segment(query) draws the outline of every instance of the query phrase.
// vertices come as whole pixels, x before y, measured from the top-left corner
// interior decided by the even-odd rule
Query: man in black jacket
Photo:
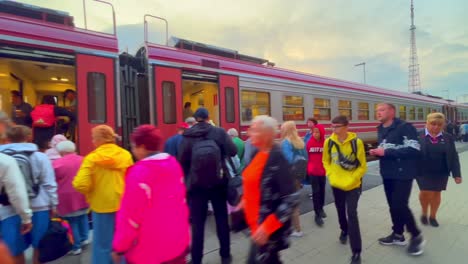
[[[377,118],[382,124],[378,126],[378,137],[379,147],[370,151],[370,154],[380,158],[380,172],[382,176],[386,196],[390,209],[391,218],[393,223],[393,234],[378,240],[382,245],[400,245],[402,246],[407,244],[403,234],[405,226],[412,236],[407,250],[410,255],[421,255],[423,252],[423,247],[425,243],[421,232],[417,226],[413,215],[409,207],[409,198],[411,193],[413,180],[417,174],[417,163],[420,157],[420,148],[417,131],[414,126],[395,117],[396,109],[394,105],[387,103],[380,103],[377,108]]]
[[[178,159],[183,168],[188,189],[188,196],[190,207],[192,223],[192,241],[191,256],[193,264],[201,264],[203,255],[204,231],[207,212],[208,202],[211,201],[217,226],[216,230],[220,245],[220,249],[221,263],[231,263],[232,260],[230,252],[230,233],[228,220],[227,203],[227,179],[228,175],[225,162],[225,158],[237,155],[237,149],[231,138],[223,129],[212,126],[209,122],[209,115],[207,109],[203,108],[199,108],[193,115],[197,122],[195,125],[184,132],[182,141],[179,148]]]

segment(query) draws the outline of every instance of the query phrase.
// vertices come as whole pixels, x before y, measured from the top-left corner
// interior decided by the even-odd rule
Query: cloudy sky
[[[169,19],[169,35],[236,50],[244,54],[265,58],[276,63],[279,67],[359,82],[363,81],[362,67],[353,67],[357,63],[366,62],[367,84],[403,91],[408,91],[410,0],[214,0],[109,0],[116,7],[119,48],[134,53],[143,42],[143,14],[152,14]],[[468,1],[462,0],[415,0],[415,22],[417,29],[417,44],[423,92],[454,99],[468,93]],[[111,13],[107,6],[87,0],[88,27],[96,30],[109,31],[112,27]],[[22,0],[21,2],[67,11],[74,16],[77,26],[84,26],[82,3],[77,0]],[[163,24],[155,21],[150,23],[150,41],[163,43]]]

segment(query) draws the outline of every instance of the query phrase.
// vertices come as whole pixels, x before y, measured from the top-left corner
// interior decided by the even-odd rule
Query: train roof
[[[273,63],[266,59],[260,58],[255,57],[239,53],[238,51],[230,49],[219,47],[212,45],[206,44],[184,39],[179,38],[175,37],[171,37],[170,43],[169,45],[176,48],[194,51],[213,55],[243,61],[261,65],[266,64],[272,65]]]
[[[203,67],[203,69],[212,68],[216,71],[222,71],[230,73],[243,74],[247,76],[258,76],[266,78],[275,78],[285,80],[325,86],[369,93],[397,98],[421,101],[443,105],[448,103],[446,99],[430,97],[420,94],[415,94],[387,89],[375,86],[311,74],[261,64],[212,54],[183,48],[165,46],[149,43],[146,46],[148,59],[153,62],[164,61],[174,63],[184,67],[188,64],[194,67]]]
[[[116,57],[118,54],[118,41],[115,35],[88,30],[75,27],[73,23],[73,17],[66,12],[38,7],[5,0],[0,0],[0,41],[12,43],[22,43],[28,46],[34,46],[51,49],[76,52],[91,53],[99,53],[103,55]]]

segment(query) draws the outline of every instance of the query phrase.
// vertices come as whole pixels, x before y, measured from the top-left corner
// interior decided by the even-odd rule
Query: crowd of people
[[[177,133],[164,142],[159,130],[154,125],[141,125],[130,135],[131,153],[117,145],[115,131],[107,125],[98,125],[90,131],[95,149],[84,157],[77,154],[75,144],[62,135],[51,136],[48,150],[43,152],[32,141],[32,130],[25,125],[12,123],[5,113],[0,112],[0,235],[13,258],[3,263],[25,263],[24,251],[30,246],[34,249],[33,264],[39,263],[37,247],[47,230],[50,217],[58,216],[70,222],[73,235],[72,255],[80,255],[83,247],[91,243],[93,264],[130,263],[155,263],[174,264],[185,263],[188,255],[192,264],[201,264],[203,259],[205,225],[210,205],[214,214],[221,264],[232,263],[230,232],[233,225],[237,231],[247,229],[251,244],[246,262],[250,264],[269,263],[282,263],[280,252],[290,246],[291,238],[298,239],[303,236],[299,219],[300,192],[306,180],[311,184],[315,224],[322,228],[327,217],[324,207],[327,178],[333,194],[338,217],[337,239],[345,245],[349,241],[351,252],[350,264],[361,263],[362,241],[358,213],[358,205],[362,190],[362,180],[367,171],[366,154],[379,158],[382,178],[393,226],[391,234],[377,240],[383,245],[408,245],[407,250],[410,255],[423,254],[425,241],[409,206],[409,198],[415,178],[420,189],[421,223],[438,227],[437,210],[441,201],[441,191],[445,190],[450,173],[457,184],[462,182],[458,156],[455,146],[456,138],[444,131],[446,120],[442,113],[429,113],[425,130],[421,134],[410,124],[395,117],[395,105],[383,102],[377,106],[377,117],[381,124],[378,128],[378,147],[367,152],[363,142],[356,133],[348,131],[350,122],[346,116],[337,116],[330,121],[332,133],[327,139],[325,127],[312,117],[306,122],[310,130],[302,139],[293,121],[287,121],[280,126],[274,118],[263,115],[254,117],[248,131],[248,138],[244,143],[236,129],[226,130],[211,125],[208,110],[200,107],[179,125]],[[242,192],[233,192],[239,199],[232,199],[234,179],[241,176]],[[92,215],[93,241],[89,238],[88,213]],[[411,235],[409,242],[404,236],[405,227]],[[0,242],[0,250],[6,249]]]

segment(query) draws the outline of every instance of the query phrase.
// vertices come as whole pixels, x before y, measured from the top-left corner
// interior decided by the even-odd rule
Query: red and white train
[[[114,20],[114,34],[107,34],[78,28],[73,25],[73,18],[68,13],[0,0],[0,110],[11,112],[10,90],[20,90],[25,101],[35,106],[45,94],[56,96],[59,105],[67,105],[62,91],[69,89],[77,91],[78,111],[77,141],[81,154],[92,150],[90,128],[97,124],[107,124],[115,128],[123,137],[124,145],[128,144],[128,135],[138,124],[149,123],[157,125],[167,137],[175,133],[179,122],[184,121],[184,105],[190,101],[193,112],[199,106],[207,107],[214,123],[224,128],[237,128],[245,138],[247,128],[255,115],[269,114],[280,121],[294,120],[301,132],[305,132],[307,118],[314,117],[328,127],[333,116],[341,114],[349,116],[352,130],[368,142],[375,141],[378,122],[375,117],[375,107],[380,102],[391,102],[397,106],[399,117],[412,123],[418,128],[423,127],[427,113],[434,111],[444,112],[450,120],[461,122],[468,121],[468,106],[439,98],[394,91],[372,86],[277,68],[269,61],[240,54],[234,51],[176,38],[171,39],[172,45],[159,45],[147,42],[134,56],[119,52]]]

